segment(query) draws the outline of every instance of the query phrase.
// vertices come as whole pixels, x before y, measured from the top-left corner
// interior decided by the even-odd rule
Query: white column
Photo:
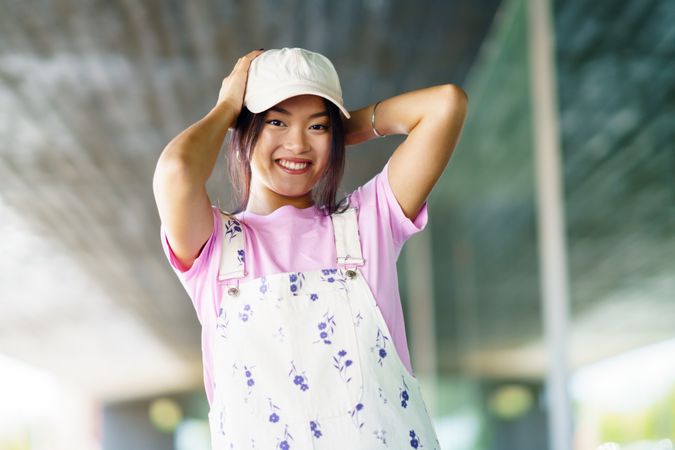
[[[549,359],[546,387],[548,398],[549,450],[570,450],[572,446],[572,422],[570,402],[567,386],[568,376],[568,306],[569,302],[563,188],[560,149],[558,106],[557,102],[554,53],[554,32],[549,0],[527,0],[529,25],[528,33],[531,83],[530,90],[532,106],[536,169],[536,186],[538,213],[538,240],[541,280],[543,318]]]
[[[405,245],[405,254],[408,307],[408,322],[411,342],[414,346],[411,350],[411,362],[423,388],[423,395],[431,416],[438,412],[436,400],[438,396],[437,359],[435,328],[434,296],[433,283],[433,269],[431,231],[427,229],[410,238]]]

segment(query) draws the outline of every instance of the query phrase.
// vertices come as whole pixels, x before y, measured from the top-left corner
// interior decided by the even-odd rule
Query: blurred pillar
[[[432,249],[431,236],[430,230],[425,230],[412,237],[406,244],[406,271],[409,325],[414,351],[411,351],[411,361],[417,376],[424,379],[422,383],[427,393],[424,397],[431,415],[435,415],[438,410],[436,402],[437,397],[437,359],[434,306]]]
[[[568,372],[568,351],[567,347],[569,298],[565,230],[565,222],[560,150],[558,107],[557,103],[554,54],[554,33],[549,0],[528,0],[528,32],[532,105],[536,168],[536,186],[538,213],[538,236],[544,323],[549,360],[546,386],[549,430],[549,450],[571,450],[572,433],[570,401],[567,388]]]

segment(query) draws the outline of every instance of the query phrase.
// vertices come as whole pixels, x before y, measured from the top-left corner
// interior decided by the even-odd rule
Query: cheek
[[[319,163],[318,161],[317,168],[317,176],[319,179],[325,176],[330,170],[330,161],[328,157],[323,157]]]
[[[326,139],[328,140],[322,142],[320,148],[320,155],[318,159],[320,160],[322,165],[327,167],[330,163],[331,155],[331,150],[330,139]]]
[[[249,158],[251,165],[258,165],[259,168],[263,168],[268,163],[270,156],[269,151],[265,151],[266,147],[263,145],[259,145],[260,141],[256,147],[252,149]]]

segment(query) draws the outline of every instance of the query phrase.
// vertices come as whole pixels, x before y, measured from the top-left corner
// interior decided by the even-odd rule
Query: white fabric
[[[209,415],[213,450],[232,449],[339,449],[413,448],[441,449],[423,399],[418,380],[407,371],[397,353],[386,325],[373,296],[359,269],[347,270],[343,263],[336,268],[305,272],[280,273],[240,283],[235,295],[224,294],[216,323],[214,350],[214,397]],[[348,214],[333,221],[336,241],[342,236],[349,241],[335,249],[342,261],[350,260],[344,252],[360,247],[355,214]],[[244,269],[245,259],[235,260],[226,257],[221,273],[233,273]],[[235,248],[234,254],[243,255],[243,232],[230,234],[226,242]]]
[[[327,99],[336,105],[346,117],[350,118],[349,112],[343,104],[342,92],[338,75],[331,61],[323,55],[300,48],[269,49],[256,57],[252,62],[249,69],[244,100],[244,104],[252,113],[260,113],[270,108],[280,102],[291,97],[304,94],[316,95]]]
[[[363,265],[364,261],[362,257],[360,242],[358,238],[358,227],[356,209],[352,207],[339,214],[333,214],[331,218],[334,228],[335,240],[337,256],[337,265]],[[355,235],[358,239],[353,239]]]
[[[221,212],[222,216],[223,232],[222,248],[218,279],[220,281],[243,278],[246,274],[244,265],[243,236],[241,224],[233,217]],[[231,242],[233,239],[237,239],[237,244],[232,246]],[[242,240],[241,244],[238,239]]]

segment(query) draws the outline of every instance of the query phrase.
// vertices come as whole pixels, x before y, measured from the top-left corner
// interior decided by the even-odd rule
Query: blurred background
[[[429,200],[430,226],[407,243],[399,261],[403,306],[414,371],[420,380],[444,450],[491,450],[594,449],[608,441],[632,450],[652,448],[658,440],[675,439],[675,6],[674,0],[193,0],[189,1],[77,0],[0,0],[0,450],[209,450],[208,407],[203,387],[199,324],[191,304],[162,253],[151,181],[157,157],[171,138],[203,116],[215,103],[220,85],[238,57],[252,49],[300,46],[328,55],[340,74],[347,108],[354,109],[403,91],[449,82],[462,86],[470,98],[469,116],[454,156]],[[402,138],[390,136],[350,150],[343,188],[348,193],[378,172]],[[232,207],[222,159],[209,182],[210,199],[224,208]],[[559,159],[551,175],[536,164],[552,155]],[[548,243],[562,245],[553,255],[560,267],[546,263]],[[561,192],[551,202],[542,192],[557,185]],[[550,276],[562,283],[552,292],[545,290]],[[569,441],[555,439],[554,429],[562,430]],[[563,396],[550,395],[557,380]],[[548,226],[557,217],[563,229]]]

